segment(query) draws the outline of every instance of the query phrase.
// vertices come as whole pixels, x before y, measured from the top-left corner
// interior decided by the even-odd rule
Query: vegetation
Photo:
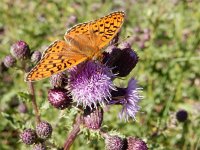
[[[136,116],[136,120],[131,119],[127,122],[119,119],[117,115],[121,110],[120,106],[111,107],[108,111],[104,113],[104,118],[102,128],[106,131],[111,131],[126,137],[132,136],[140,138],[147,143],[149,149],[158,150],[172,150],[170,149],[195,150],[200,149],[200,117],[199,113],[200,109],[200,11],[200,4],[198,0],[137,0],[115,1],[70,0],[64,1],[60,0],[42,1],[37,0],[33,1],[21,0],[16,1],[8,0],[2,0],[0,3],[0,58],[3,63],[5,56],[10,55],[11,45],[20,40],[25,41],[29,46],[32,52],[36,50],[42,51],[55,40],[62,39],[67,29],[76,24],[89,21],[103,16],[117,10],[124,10],[126,14],[126,18],[121,30],[119,43],[126,41],[130,42],[133,48],[137,53],[139,57],[139,61],[134,69],[127,77],[115,79],[116,85],[126,87],[129,79],[133,77],[137,79],[139,84],[143,88],[142,93],[144,97],[139,104],[141,108]],[[3,67],[2,62],[0,69],[0,112],[0,149],[4,150],[19,149],[23,150],[31,148],[20,141],[19,135],[24,129],[31,128],[35,128],[35,112],[29,96],[27,84],[24,80],[24,74],[18,61],[16,67],[7,69]],[[63,146],[67,137],[72,127],[77,109],[70,109],[58,110],[50,105],[47,98],[48,91],[51,87],[48,78],[34,83],[36,96],[36,100],[42,120],[48,121],[52,125],[53,131],[50,139],[47,144],[50,149],[57,149]],[[74,142],[71,148],[72,150],[95,149],[104,149],[105,146],[104,141],[96,132],[90,131],[83,128],[81,133]],[[177,114],[180,110],[187,114],[185,119],[176,120]],[[24,110],[21,107],[22,103]]]

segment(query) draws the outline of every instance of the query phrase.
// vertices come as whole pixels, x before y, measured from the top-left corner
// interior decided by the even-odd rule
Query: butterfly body
[[[40,61],[36,65],[28,74],[25,79],[27,81],[34,81],[49,77],[52,75],[70,68],[79,64],[85,61],[93,59],[94,60],[102,56],[102,49],[110,42],[120,29],[124,19],[124,12],[113,12],[113,13],[93,21],[76,25],[67,31],[64,37],[65,41],[61,40],[58,40],[51,44],[44,52]]]

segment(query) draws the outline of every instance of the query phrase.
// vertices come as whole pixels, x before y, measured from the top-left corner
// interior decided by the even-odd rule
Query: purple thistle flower
[[[137,82],[136,80],[132,78],[129,82],[127,88],[118,88],[118,91],[112,91],[113,100],[110,101],[109,104],[118,104],[123,105],[122,111],[119,114],[119,118],[121,119],[123,118],[127,121],[129,117],[135,118],[136,113],[139,111],[140,107],[139,108],[138,103],[143,97],[138,93],[140,92],[142,88],[138,88],[137,86]]]
[[[139,95],[139,90],[140,92],[141,88],[138,88],[137,85],[137,81],[133,79],[132,78],[129,82],[128,86],[126,90],[126,93],[124,97],[121,101],[122,101],[123,107],[121,112],[119,116],[121,118],[125,117],[125,121],[126,119],[127,121],[129,116],[133,118],[135,118],[135,114],[139,111],[140,107],[139,108],[138,103],[142,98],[143,97]]]
[[[69,85],[68,87],[73,99],[73,101],[77,103],[77,105],[83,105],[84,109],[87,106],[92,107],[93,104],[95,108],[96,106],[97,108],[97,104],[104,104],[105,100],[109,100],[111,97],[111,90],[115,90],[115,87],[112,81],[114,74],[112,74],[111,69],[104,65],[99,63],[96,63],[92,61],[89,61],[85,63],[85,64],[77,66],[78,67],[69,70],[70,75],[69,80]]]

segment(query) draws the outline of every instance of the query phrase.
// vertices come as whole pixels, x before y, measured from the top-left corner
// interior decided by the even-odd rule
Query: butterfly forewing
[[[28,81],[34,81],[49,77],[54,74],[62,71],[77,65],[87,59],[88,58],[83,55],[78,53],[74,53],[73,49],[75,49],[73,46],[68,44],[64,41],[56,41],[45,51],[42,58],[38,63],[27,75],[25,80]]]
[[[94,39],[96,38],[92,39],[97,41],[99,49],[101,49],[106,46],[110,42],[120,29],[123,23],[125,14],[121,11],[117,11],[119,12],[114,12],[106,16],[100,18],[96,20],[85,23],[79,24],[74,26],[67,31],[65,35],[65,39],[69,36],[74,37],[83,34],[90,36],[92,32],[93,33],[97,35],[98,39]],[[99,39],[100,37],[100,41]]]

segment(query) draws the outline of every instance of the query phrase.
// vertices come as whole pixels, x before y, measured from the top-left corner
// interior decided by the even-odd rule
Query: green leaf
[[[19,98],[20,99],[25,102],[30,102],[31,100],[31,95],[27,93],[23,92],[18,92],[17,94]]]
[[[14,120],[14,118],[10,115],[4,112],[1,112],[1,114],[4,118],[8,120],[13,124],[15,123]]]

